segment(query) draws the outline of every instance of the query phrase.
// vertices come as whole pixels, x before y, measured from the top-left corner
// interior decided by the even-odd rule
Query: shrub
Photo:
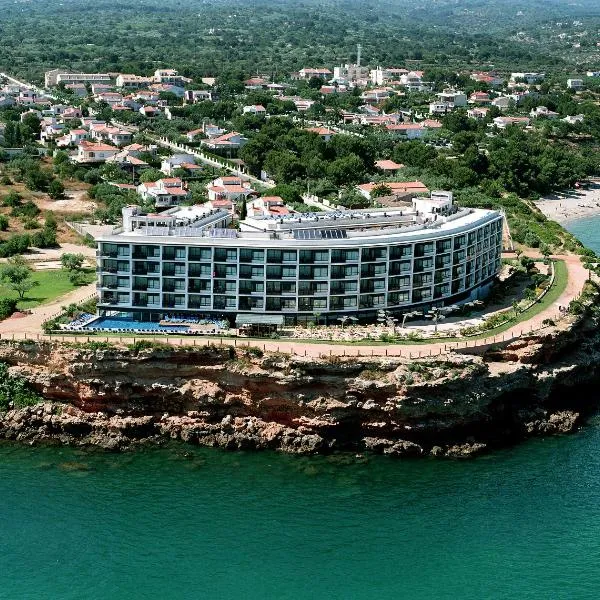
[[[7,365],[0,362],[0,410],[7,410],[12,406],[19,408],[36,404],[44,400],[28,385],[24,378],[9,374]]]
[[[5,231],[7,230],[9,226],[9,222],[8,218],[4,215],[0,215],[0,231]]]
[[[17,299],[2,297],[4,298],[0,298],[0,320],[6,319],[14,313],[16,309],[17,303]]]
[[[246,348],[245,349],[245,350],[247,354],[255,357],[260,358],[264,355],[264,353],[262,349],[256,346],[250,346]]]

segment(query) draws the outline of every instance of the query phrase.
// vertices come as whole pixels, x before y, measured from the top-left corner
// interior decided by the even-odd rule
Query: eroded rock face
[[[600,362],[600,333],[588,333],[583,348],[573,328],[529,338],[483,354],[454,354],[415,361],[396,358],[293,358],[280,354],[263,356],[226,346],[133,350],[123,347],[93,350],[66,344],[0,341],[0,360],[10,365],[10,371],[25,378],[48,402],[42,405],[0,413],[0,437],[33,443],[49,440],[119,450],[141,443],[178,439],[189,443],[233,449],[276,449],[300,454],[330,452],[335,450],[368,451],[403,457],[434,456],[471,457],[493,447],[525,436],[572,432],[586,411],[569,391],[584,381],[596,381]]]

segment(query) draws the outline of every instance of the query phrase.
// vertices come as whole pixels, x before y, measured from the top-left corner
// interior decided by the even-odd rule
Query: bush
[[[29,200],[24,204],[20,204],[12,208],[11,213],[12,216],[34,218],[39,215],[41,211],[33,201]]]
[[[43,401],[43,398],[38,395],[28,384],[24,378],[14,376],[9,374],[7,365],[0,362],[0,409],[5,411],[12,407],[19,408],[36,404]]]
[[[260,358],[264,355],[264,353],[262,349],[256,346],[250,346],[246,348],[245,349],[245,350],[247,354],[255,357]]]
[[[0,298],[0,320],[6,319],[14,313],[16,309],[17,304],[17,300],[15,299],[3,297],[4,298]]]
[[[7,230],[9,226],[9,222],[8,218],[4,215],[0,215],[0,231],[5,231]]]

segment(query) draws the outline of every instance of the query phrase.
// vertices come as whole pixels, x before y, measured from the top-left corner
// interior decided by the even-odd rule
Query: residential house
[[[133,134],[126,130],[117,127],[109,126],[103,123],[104,124],[94,124],[90,126],[90,135],[93,140],[102,140],[107,141],[116,146],[123,146],[131,143]]]
[[[154,83],[154,78],[150,77],[146,77],[140,76],[133,74],[120,74],[116,79],[116,87],[124,89],[138,89],[146,87]]]
[[[429,104],[429,114],[436,115],[444,115],[448,113],[451,109],[450,105],[446,102],[442,101],[434,101]]]
[[[91,84],[91,91],[92,95],[94,95],[111,92],[113,90],[113,86],[108,84],[102,83]]]
[[[305,80],[310,79],[313,77],[318,77],[324,79],[326,79],[332,76],[332,72],[326,68],[302,68],[298,73],[298,77]]]
[[[470,78],[474,81],[485,84],[491,87],[501,87],[505,81],[500,77],[493,73],[485,72],[477,72],[471,74]]]
[[[154,118],[161,114],[161,110],[158,108],[154,106],[144,106],[139,109],[139,113],[148,118]]]
[[[325,127],[311,127],[309,128],[305,128],[305,132],[306,131],[319,135],[325,142],[329,142],[336,133],[335,131]]]
[[[491,103],[491,99],[490,95],[486,92],[477,91],[471,94],[469,98],[469,103],[473,104],[482,105],[486,105]]]
[[[451,89],[446,89],[442,92],[437,94],[439,101],[447,104],[450,109],[453,109],[459,107],[463,107],[467,105],[467,97],[464,92]]]
[[[403,169],[405,165],[397,163],[392,160],[379,160],[375,162],[375,167],[385,173],[393,173]]]
[[[284,200],[279,196],[264,196],[253,200],[249,203],[248,208],[249,216],[282,216],[291,214],[293,211],[286,207]]]
[[[555,119],[559,117],[559,113],[550,110],[545,106],[538,106],[530,111],[530,117],[535,118],[543,117],[549,119]]]
[[[250,90],[258,90],[262,89],[266,86],[268,82],[266,78],[260,77],[254,77],[244,81],[245,89]]]
[[[61,138],[57,140],[57,146],[63,147],[70,146],[75,146],[79,145],[83,141],[89,139],[90,135],[88,131],[84,129],[72,129],[65,135]]]
[[[373,85],[381,86],[393,81],[399,81],[402,75],[406,75],[410,72],[406,69],[400,68],[383,68],[379,65],[377,68],[370,71],[369,76]]]
[[[237,132],[231,132],[220,136],[203,140],[202,143],[208,148],[214,150],[223,150],[228,151],[237,150],[243,146],[248,140],[241,134]]]
[[[386,126],[386,131],[405,137],[410,140],[413,139],[420,139],[426,134],[426,129],[422,123],[400,123],[396,124],[391,124]]]
[[[202,127],[202,131],[206,137],[211,138],[215,138],[224,135],[226,132],[226,130],[214,124],[209,123],[205,122]]]
[[[561,120],[572,125],[579,124],[577,123],[581,123],[584,121],[584,117],[585,116],[583,114],[568,116]]]
[[[195,103],[203,101],[213,101],[214,97],[214,93],[209,90],[185,90],[184,98],[187,103]]]
[[[420,181],[394,182],[389,182],[374,182],[357,185],[358,190],[366,199],[371,199],[371,193],[373,189],[383,184],[392,190],[392,195],[399,196],[408,194],[427,193],[429,192],[428,188]]]
[[[174,69],[157,69],[154,74],[154,79],[155,83],[160,84],[168,84],[183,88],[186,83],[190,83],[192,80],[188,78],[182,76]]]
[[[160,99],[159,94],[148,90],[143,90],[133,93],[130,98],[135,101],[141,103],[148,105],[156,105]]]
[[[77,107],[69,107],[64,110],[61,116],[64,121],[81,119],[82,115],[82,110]]]
[[[185,164],[192,164],[196,161],[194,155],[186,153],[179,153],[163,159],[161,165],[160,170],[164,173],[168,175],[172,175],[175,170]]]
[[[96,164],[104,162],[119,152],[119,148],[104,143],[100,143],[83,140],[79,143],[77,154],[72,158],[75,162],[80,163]]]
[[[527,117],[500,116],[493,119],[493,124],[500,129],[504,129],[509,126],[513,125],[527,127],[530,123],[530,119]]]
[[[66,84],[75,83],[91,84],[98,83],[112,84],[113,78],[109,73],[70,73],[63,71],[58,72],[51,75],[52,71],[46,73],[45,82],[45,87],[55,87],[62,83]]]
[[[383,88],[378,88],[364,91],[360,97],[362,101],[368,104],[375,104],[379,103],[395,94],[394,89],[387,87]]]
[[[190,143],[192,143],[204,137],[204,133],[202,129],[197,129],[189,131],[185,134],[187,139]]]
[[[509,86],[516,84],[520,82],[523,82],[529,85],[535,84],[543,81],[545,77],[545,73],[529,72],[513,72],[510,77]]]
[[[173,94],[179,98],[183,98],[185,94],[185,88],[177,85],[165,83],[157,83],[150,86],[149,87],[150,90],[158,94],[163,93],[168,93]]]
[[[470,118],[480,120],[486,118],[488,111],[489,113],[489,108],[485,107],[477,107],[468,110],[466,115]]]
[[[246,114],[252,114],[256,116],[266,116],[267,112],[263,105],[249,105],[243,107],[243,113]]]
[[[423,81],[423,71],[409,71],[409,72],[400,76],[399,83],[409,91],[427,91],[430,89],[430,85]]]
[[[114,92],[104,92],[102,93],[95,94],[95,100],[98,102],[103,102],[107,104],[112,107],[114,105],[123,103],[124,98],[122,94]]]
[[[155,182],[141,183],[137,189],[139,195],[145,200],[149,200],[154,202],[156,208],[166,208],[180,205],[184,202],[191,199],[191,193],[185,186],[184,182],[179,177],[161,179]]]
[[[240,177],[230,176],[218,178],[211,182],[207,185],[208,197],[211,202],[222,200],[227,200],[235,203],[240,200],[246,200],[256,193],[251,187],[249,183],[243,181]]]
[[[496,107],[500,110],[507,110],[511,105],[516,103],[514,96],[500,96],[493,99],[491,104]]]
[[[69,84],[65,85],[65,89],[71,92],[75,96],[82,98],[87,97],[88,93],[87,87],[82,83],[75,83],[73,84]]]
[[[0,108],[5,108],[10,107],[15,105],[16,103],[15,99],[11,96],[7,95],[0,95]]]
[[[582,79],[567,79],[567,88],[575,90],[580,90],[584,88],[584,83]]]

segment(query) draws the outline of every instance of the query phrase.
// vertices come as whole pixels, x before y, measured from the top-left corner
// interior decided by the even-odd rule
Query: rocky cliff
[[[142,442],[179,439],[192,443],[229,448],[273,448],[289,452],[372,451],[395,455],[466,456],[528,436],[571,431],[593,407],[593,385],[598,379],[598,358],[600,354],[600,331],[594,318],[582,317],[560,327],[549,327],[544,335],[531,336],[512,343],[422,360],[330,357],[316,360],[222,346],[195,348],[131,347],[0,341],[0,360],[10,365],[10,373],[21,376],[47,400],[46,404],[10,410],[0,415],[0,437],[34,443],[45,440],[120,449]]]

